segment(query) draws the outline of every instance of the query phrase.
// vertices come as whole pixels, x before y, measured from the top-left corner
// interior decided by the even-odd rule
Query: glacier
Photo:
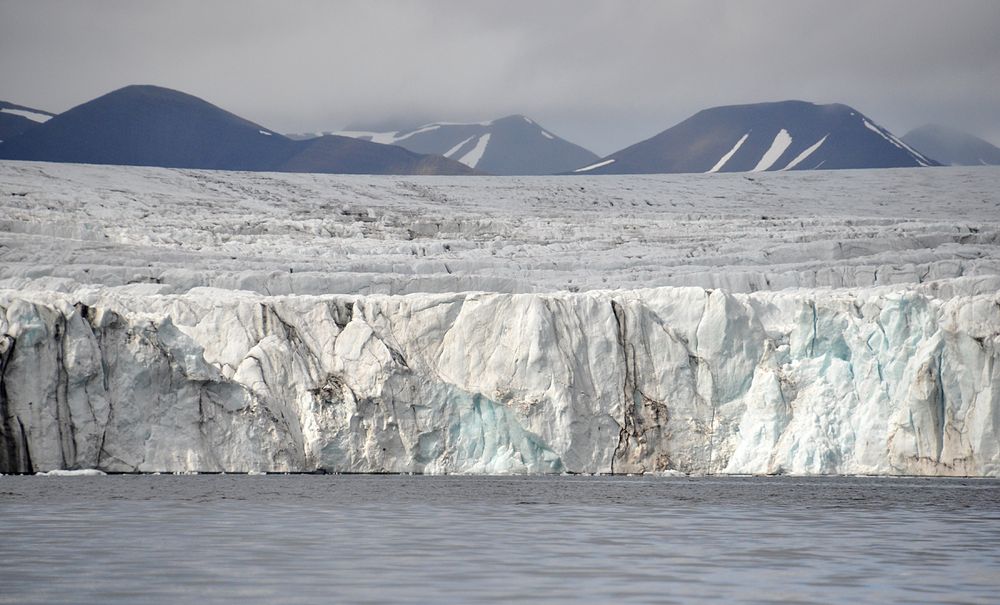
[[[300,471],[434,473],[640,473],[1000,475],[1000,171],[993,169],[894,170],[815,174],[538,178],[412,178],[253,174],[1,162],[0,175],[0,419],[0,473],[92,469],[108,472]]]

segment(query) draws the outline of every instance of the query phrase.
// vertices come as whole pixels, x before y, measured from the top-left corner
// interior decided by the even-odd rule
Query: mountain
[[[370,143],[363,145],[348,137],[326,137],[305,141],[295,141],[186,93],[159,87],[142,85],[125,87],[71,109],[11,139],[0,146],[0,159],[37,160],[41,161],[251,171],[393,174],[468,174],[473,172],[464,165],[442,158],[431,158],[389,145]]]
[[[10,139],[50,119],[54,114],[44,111],[19,105],[4,101],[0,101],[0,143]]]
[[[431,123],[409,130],[385,132],[350,130],[333,133],[379,143],[398,145],[417,153],[441,155],[458,161],[472,168],[496,175],[538,175],[564,172],[596,160],[598,155],[555,135],[526,116],[513,115],[491,121],[478,123]],[[310,135],[288,135],[297,140]]]
[[[457,162],[438,155],[415,153],[399,146],[375,143],[344,136],[325,135],[317,138],[301,141],[292,141],[302,148],[284,161],[276,171],[287,172],[367,174],[453,175],[480,174],[475,170]]]
[[[979,165],[1000,165],[1000,148],[980,138],[959,130],[939,125],[926,125],[911,131],[901,138],[905,143],[943,164],[948,165],[972,166]]]
[[[819,105],[801,101],[778,102],[718,107],[704,110],[658,135],[576,169],[575,173],[599,174],[730,172],[790,170],[905,167],[938,165],[934,161],[924,156],[853,108],[840,104]]]

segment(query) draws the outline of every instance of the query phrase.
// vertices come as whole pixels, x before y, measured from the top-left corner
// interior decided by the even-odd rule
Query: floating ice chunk
[[[776,162],[792,143],[792,137],[785,129],[781,129],[766,152],[752,171],[755,172],[765,171],[772,167],[775,162]]]
[[[688,475],[682,471],[667,469],[669,470],[656,471],[644,473],[644,474],[653,476],[664,477],[687,477]]]
[[[543,130],[540,130],[541,134],[546,138],[551,140],[555,138],[554,136],[547,132]]]
[[[260,134],[268,136],[272,136],[272,133],[261,129],[259,132]]]
[[[97,469],[84,469],[74,470],[54,469],[47,472],[37,472],[35,476],[103,476],[107,473]]]

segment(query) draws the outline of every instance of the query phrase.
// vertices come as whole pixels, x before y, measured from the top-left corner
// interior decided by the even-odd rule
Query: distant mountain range
[[[939,165],[853,108],[840,104],[820,105],[799,101],[780,102],[718,107],[704,110],[660,134],[574,170],[578,174],[689,173],[737,172],[794,170],[910,167]]]
[[[44,111],[0,100],[0,143],[10,139],[52,118],[54,114]]]
[[[512,115],[500,119],[477,123],[432,123],[408,130],[387,132],[359,131],[343,131],[331,133],[379,143],[398,145],[416,153],[435,154],[456,160],[472,168],[495,175],[541,175],[565,172],[596,160],[598,156],[591,151],[565,140],[523,115]],[[315,135],[293,134],[288,137],[300,139]]]
[[[244,119],[196,97],[177,91],[154,86],[128,86],[78,106],[18,134],[0,145],[0,159],[253,171],[383,174],[475,174],[467,165],[439,156],[417,154],[397,146],[379,144],[346,137],[326,136],[306,141],[294,141],[276,132]]]
[[[654,136],[602,158],[558,136],[524,115],[513,115],[479,124],[438,122],[392,131],[361,130],[283,135],[185,93],[156,86],[126,86],[57,115],[0,100],[0,159],[230,170],[364,174],[495,175],[693,173],[937,166],[941,165],[1000,165],[1000,149],[975,136],[942,126],[926,125],[899,138],[860,112],[843,104],[818,105],[799,100],[709,108]]]
[[[902,137],[903,141],[912,147],[917,149],[941,163],[947,165],[971,166],[982,165],[1000,165],[1000,148],[982,139],[962,131],[939,125],[926,125],[911,131]]]

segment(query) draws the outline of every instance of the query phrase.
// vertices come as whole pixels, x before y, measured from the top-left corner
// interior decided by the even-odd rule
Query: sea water
[[[0,476],[0,603],[735,603],[1000,603],[1000,481],[979,479],[727,477],[459,477],[267,475],[125,476],[95,477]]]

